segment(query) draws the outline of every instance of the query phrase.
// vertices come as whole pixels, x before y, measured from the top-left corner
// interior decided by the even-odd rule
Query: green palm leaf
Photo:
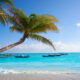
[[[48,30],[52,31],[54,31],[58,32],[58,29],[54,24],[50,23],[49,24],[45,23],[42,23],[38,25],[34,28],[30,30],[33,34],[34,33],[47,32]]]
[[[54,23],[53,25],[53,22],[57,22],[57,19],[52,16],[48,15],[40,15],[42,16],[38,15],[32,14],[29,16],[30,18],[29,26],[30,32],[34,33],[45,32],[48,30],[53,31],[58,31],[58,29],[55,25]]]
[[[10,26],[10,30],[11,32],[16,31],[22,33],[23,32],[23,28],[22,30],[21,27],[12,26],[11,28]]]
[[[30,34],[29,37],[36,40],[40,41],[51,46],[55,49],[55,48],[51,41],[48,39],[39,35],[35,34]]]
[[[13,6],[12,0],[0,0],[0,4],[4,3],[5,4],[9,6]]]
[[[6,23],[8,23],[6,14],[1,11],[0,12],[0,23],[4,25],[4,27]]]

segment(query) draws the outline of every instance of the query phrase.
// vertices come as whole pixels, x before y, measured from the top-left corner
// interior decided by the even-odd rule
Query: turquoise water
[[[4,69],[9,70],[20,70],[21,71],[25,70],[28,71],[26,70],[30,71],[28,70],[33,71],[37,70],[41,71],[39,70],[44,71],[76,71],[80,72],[80,53],[68,53],[68,55],[66,55],[55,57],[42,57],[42,55],[47,55],[51,53],[33,53],[31,54],[32,53],[26,55],[30,55],[30,57],[28,58],[16,58],[12,56],[8,58],[0,58],[0,70],[6,70]],[[14,55],[18,55],[19,53],[18,54],[12,53]]]

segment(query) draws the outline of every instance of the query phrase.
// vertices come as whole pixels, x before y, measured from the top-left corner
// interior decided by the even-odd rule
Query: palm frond
[[[9,23],[8,22],[6,14],[1,11],[0,12],[0,23],[4,25],[5,27],[5,24]]]
[[[41,18],[42,20],[47,21],[52,23],[53,22],[58,22],[58,21],[54,16],[48,15],[42,15]]]
[[[8,22],[13,25],[16,26],[20,26],[21,28],[21,26],[17,20],[17,19],[14,18],[14,17],[7,15],[8,19]]]
[[[57,22],[57,19],[52,16],[48,15],[40,15],[42,16],[38,15],[31,14],[30,17],[29,28],[31,32],[39,33],[40,32],[46,32],[48,30],[54,31],[58,31],[58,29],[53,22]]]
[[[13,16],[16,22],[20,24],[18,25],[22,25],[20,26],[24,27],[28,25],[28,21],[29,19],[21,9],[14,8],[12,9],[7,8],[6,10],[10,12]]]
[[[55,48],[51,41],[48,39],[39,35],[35,34],[30,34],[29,37],[36,40],[40,41],[51,46],[55,49]]]
[[[12,26],[11,28],[10,26],[10,30],[11,32],[16,31],[22,33],[23,32],[23,28],[22,30],[21,27]]]
[[[15,20],[15,21],[12,22],[18,23],[20,26],[24,26],[23,25],[18,16],[16,13],[15,11],[14,13],[14,9],[16,8],[12,9],[7,8],[4,10],[10,13],[8,16],[9,20],[12,20],[12,19]],[[10,19],[10,18],[11,18],[11,19]]]
[[[0,4],[4,4],[3,3],[9,6],[13,6],[12,0],[0,0]]]
[[[55,24],[49,23],[50,24],[44,23],[42,23],[38,25],[34,28],[30,30],[31,33],[35,33],[46,32],[49,30],[51,31],[55,31],[58,32],[59,31],[57,27],[56,28]]]
[[[1,6],[0,4],[0,23],[4,25],[5,27],[5,24],[8,24],[8,20],[7,16],[5,12]]]

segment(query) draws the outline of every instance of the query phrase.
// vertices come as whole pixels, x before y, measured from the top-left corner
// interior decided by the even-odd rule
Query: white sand
[[[14,74],[12,73],[4,74],[0,73],[0,80],[80,80],[80,73],[68,73],[64,74],[66,73],[62,74],[43,74],[39,73],[41,74],[35,74],[37,73],[33,74],[21,73]]]

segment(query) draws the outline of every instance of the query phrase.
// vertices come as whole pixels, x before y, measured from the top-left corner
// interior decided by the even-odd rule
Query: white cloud
[[[19,53],[50,53],[54,52],[53,48],[47,45],[41,43],[38,43],[34,44],[26,45],[28,44],[22,44],[8,51],[9,52],[13,52],[16,53],[14,52]],[[56,48],[56,52],[80,52],[80,45],[78,44],[69,44],[63,43],[59,41],[60,42],[55,42],[54,44]]]
[[[26,53],[43,53],[47,52],[47,53],[55,51],[51,48],[52,47],[39,43],[41,44],[36,43],[38,44],[32,44],[28,45],[24,44],[18,46],[13,49],[14,53],[16,50],[16,52],[20,52],[23,53],[21,52]],[[12,51],[12,50],[11,49],[11,51]]]
[[[57,51],[62,52],[80,52],[80,44],[68,44],[60,42],[56,42],[55,45],[57,49]]]
[[[80,27],[80,23],[75,24],[78,26],[76,27]]]

